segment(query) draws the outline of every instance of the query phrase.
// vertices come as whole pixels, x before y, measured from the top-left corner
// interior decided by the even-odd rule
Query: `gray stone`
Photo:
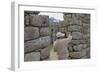
[[[24,21],[24,25],[29,25],[29,15],[26,15]]]
[[[68,26],[68,31],[74,31],[72,32],[79,31],[81,30],[81,26],[77,25],[72,25]]]
[[[81,54],[82,57],[86,55],[87,54],[87,50],[86,49],[82,49]]]
[[[58,59],[61,60],[69,59],[69,53],[61,53],[63,54],[58,54]]]
[[[39,39],[34,40],[28,41],[24,43],[24,51],[25,53],[29,52],[40,49],[42,45],[41,45],[40,41],[42,40]]]
[[[41,26],[43,23],[42,16],[40,15],[32,15],[31,13],[30,18],[30,24],[34,26]]]
[[[25,42],[24,45],[24,51],[25,53],[38,50],[39,49],[45,48],[46,47],[50,45],[50,37],[48,36],[44,37],[42,37],[38,39]]]
[[[81,52],[70,52],[69,55],[72,59],[73,58],[77,59],[81,58]]]
[[[70,52],[69,55],[72,59],[73,58],[77,59],[81,58],[87,54],[85,53],[87,53],[85,49],[82,50],[77,52]]]
[[[50,54],[50,48],[46,47],[48,48],[41,49],[40,53],[41,55],[40,54],[40,59],[43,60],[47,58],[49,58]]]
[[[35,39],[39,37],[39,29],[36,27],[25,27],[24,30],[24,38],[25,42],[27,40]]]
[[[87,46],[87,44],[83,44],[83,45],[84,50]]]
[[[88,33],[89,34],[84,34],[83,37],[85,39],[90,38],[90,34]]]
[[[83,44],[79,44],[81,45],[73,46],[74,51],[81,51],[83,48]]]
[[[64,15],[65,22],[64,20],[65,24],[66,25],[72,24],[73,20],[72,19],[72,15],[70,14],[66,15]]]
[[[71,43],[75,45],[84,44],[86,43],[86,40],[82,40],[84,39],[80,40],[72,40]]]
[[[79,16],[78,14],[72,14],[73,24],[75,24],[80,25]]]
[[[49,16],[45,15],[42,15],[42,18],[43,22],[42,26],[48,26],[49,22]]]
[[[48,25],[49,19],[49,17],[45,15],[30,15],[30,24],[34,26],[48,26],[49,24]]]
[[[51,36],[47,36],[45,37],[41,37],[40,39],[41,41],[40,42],[42,46],[41,48],[44,48],[50,45],[51,42],[50,37]]]
[[[83,38],[83,34],[79,32],[72,32],[72,39],[82,39]]]
[[[73,50],[72,46],[69,46],[68,48],[69,52],[72,52]]]
[[[32,53],[24,54],[24,59],[25,63],[27,61],[40,61],[40,52],[30,52]]]
[[[90,23],[90,14],[80,14],[80,18],[83,23],[91,24]]]
[[[38,11],[26,11],[23,13],[28,14],[38,15],[40,12]]]
[[[50,33],[49,28],[45,27],[44,28],[40,28],[40,35],[43,36],[48,36]]]
[[[86,48],[87,53],[87,57],[90,58],[91,54],[90,52],[90,48]]]

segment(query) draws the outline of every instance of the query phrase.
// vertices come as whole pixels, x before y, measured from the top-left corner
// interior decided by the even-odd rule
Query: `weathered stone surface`
[[[32,53],[25,54],[24,57],[24,61],[40,61],[40,52],[30,52]]]
[[[43,22],[42,26],[48,26],[49,22],[49,16],[45,15],[42,15],[42,18]]]
[[[79,16],[79,14],[75,13],[76,14],[72,14],[73,24],[75,24],[80,25]]]
[[[80,18],[83,23],[91,24],[90,23],[90,14],[80,14]]]
[[[81,39],[83,38],[83,34],[79,32],[72,32],[72,38],[74,39],[78,39],[76,40]]]
[[[63,53],[58,55],[58,59],[61,60],[69,59],[69,53]]]
[[[35,39],[39,37],[39,29],[36,27],[25,27],[24,30],[24,38],[25,42],[27,40]]]
[[[45,37],[41,37],[40,39],[41,41],[40,42],[42,46],[41,48],[44,48],[50,45],[51,42],[50,37],[51,36],[47,36]]]
[[[32,15],[31,13],[30,18],[30,24],[34,26],[41,26],[43,24],[42,17],[39,15]]]
[[[90,34],[88,33],[89,34],[84,34],[83,37],[85,39],[90,38]]]
[[[37,50],[41,48],[41,45],[40,41],[42,40],[39,39],[34,40],[28,41],[24,43],[24,52],[26,53],[32,51]]]
[[[48,22],[49,18],[49,17],[45,15],[30,15],[30,24],[34,26],[48,26],[49,24],[48,25],[49,20]]]
[[[36,50],[41,49],[50,45],[50,37],[48,36],[44,37],[42,37],[38,39],[25,42],[24,45],[24,51],[25,53],[28,52]]]
[[[81,58],[86,55],[87,51],[86,53],[86,49],[84,49],[78,52],[70,52],[69,55],[72,59],[73,58],[77,59]]]
[[[44,28],[40,28],[40,35],[43,36],[48,36],[50,33],[49,28],[45,27]]]
[[[74,51],[81,51],[83,48],[83,44],[78,45],[73,47]]]
[[[69,46],[68,48],[69,52],[72,52],[73,50],[72,46]]]
[[[84,39],[80,40],[72,40],[71,43],[75,45],[84,44],[86,43],[86,40],[82,40]]]
[[[91,54],[90,52],[90,48],[86,48],[87,53],[87,57],[90,58]]]
[[[81,30],[81,26],[77,25],[72,25],[68,26],[68,31],[75,31],[73,32],[77,31],[80,31]]]
[[[70,52],[69,55],[72,59],[73,58],[77,59],[81,58],[81,52]]]
[[[48,48],[41,49],[40,52],[41,56],[40,54],[40,59],[43,60],[47,58],[49,58],[50,54],[50,48],[46,47]]]
[[[27,15],[30,14],[37,15],[41,12],[38,11],[25,11],[23,12]]]
[[[29,25],[29,15],[26,15],[24,21],[24,25]]]
[[[66,14],[68,15],[64,15],[65,22],[64,20],[66,26],[67,25],[74,23],[73,22],[72,17],[72,14]]]
[[[83,44],[83,47],[84,49],[87,48],[87,44]]]
[[[87,50],[86,49],[82,49],[81,54],[82,57],[86,55],[87,54]]]

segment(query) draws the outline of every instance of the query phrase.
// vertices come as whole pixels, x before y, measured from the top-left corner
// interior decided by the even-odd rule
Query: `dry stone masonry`
[[[44,60],[48,58],[49,58],[50,54],[50,50],[51,49],[47,48],[50,44],[51,40],[50,42],[50,36],[49,32],[50,34],[49,29],[49,17],[45,15],[39,15],[38,16],[39,12],[29,11],[25,11],[24,14],[24,19],[25,17],[24,24],[24,55],[25,53],[24,57],[24,61],[37,61]]]
[[[56,33],[60,31],[60,32],[65,33],[66,33],[66,36],[68,36],[69,32],[72,36],[72,40],[68,47],[69,55],[69,59],[75,59],[90,58],[90,14],[76,13],[63,13],[63,16],[64,20],[59,22],[60,23],[54,23],[50,24],[49,21],[50,20],[48,15],[39,15],[40,12],[36,11],[25,11],[24,14],[24,61],[36,61],[45,60],[49,58],[50,56],[50,49],[52,49],[47,47],[52,44],[53,44],[53,43],[56,39]]]
[[[69,57],[72,59],[89,58],[90,58],[90,14],[75,13],[64,13],[64,24],[66,24],[68,29],[67,28],[67,32],[70,32],[72,34],[72,38],[73,37],[71,42],[69,46],[69,53],[70,51]]]

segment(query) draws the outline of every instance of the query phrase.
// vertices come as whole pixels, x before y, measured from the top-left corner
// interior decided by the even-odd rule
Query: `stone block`
[[[73,13],[72,16],[73,24],[75,24],[80,25],[79,14],[75,13]]]
[[[42,17],[39,15],[32,15],[31,13],[30,18],[30,24],[34,26],[41,26],[43,24]]]
[[[49,24],[48,25],[49,20],[48,22],[49,18],[50,17],[43,15],[30,15],[30,24],[34,26],[48,26]]]
[[[75,59],[79,59],[86,55],[87,52],[86,49],[82,49],[81,51],[75,52],[70,52],[69,55],[70,57]]]
[[[47,36],[51,33],[50,32],[49,28],[45,27],[44,28],[40,28],[40,36]]]
[[[83,48],[83,44],[80,44],[76,46],[73,46],[74,51],[81,51]]]
[[[25,27],[24,30],[24,39],[25,41],[38,38],[39,36],[39,29],[36,27]]]
[[[25,53],[33,51],[37,51],[38,50],[46,47],[50,45],[50,37],[48,36],[44,37],[42,37],[34,40],[28,41],[24,43],[24,51]]]
[[[40,50],[40,55],[41,53],[40,58],[42,60],[49,58],[50,54],[50,48],[46,47],[48,48],[44,48]]]
[[[72,32],[79,31],[80,31],[82,27],[78,25],[71,25],[69,26],[68,27],[68,31],[74,31]]]
[[[40,41],[42,40],[39,39],[34,40],[28,41],[24,43],[24,53],[25,53],[33,51],[40,49],[42,45],[41,45]]]
[[[25,62],[30,61],[40,61],[40,52],[30,52],[32,53],[24,54],[24,60]]]
[[[29,25],[29,15],[26,15],[24,19],[24,25]]]
[[[80,32],[72,32],[72,39],[78,39],[76,40],[81,39],[83,38],[83,34]]]
[[[46,37],[41,37],[40,40],[41,46],[42,44],[41,48],[44,48],[50,45],[51,42],[50,37],[51,36],[44,36]]]
[[[71,43],[75,45],[84,44],[86,43],[86,40],[82,40],[84,39],[80,40],[72,40]]]
[[[61,60],[69,59],[69,53],[61,53],[63,54],[58,54],[58,59]]]

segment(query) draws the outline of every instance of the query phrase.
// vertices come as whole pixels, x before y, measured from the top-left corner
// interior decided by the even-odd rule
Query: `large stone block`
[[[69,53],[63,53],[58,55],[58,59],[61,60],[69,59]]]
[[[75,45],[84,44],[86,43],[86,40],[82,40],[84,39],[80,40],[72,40],[71,43]]]
[[[41,46],[42,44],[41,48],[44,48],[50,45],[51,42],[50,37],[51,36],[47,36],[45,37],[41,37],[40,40]]]
[[[42,18],[43,22],[42,26],[48,26],[49,22],[49,16],[45,15],[42,15]]]
[[[86,53],[86,49],[83,49],[83,50],[76,52],[70,52],[69,55],[70,57],[75,59],[79,59],[86,55],[87,51]]]
[[[30,61],[40,61],[40,52],[30,52],[32,53],[24,54],[24,60],[25,62]]]
[[[48,26],[49,24],[48,23],[49,17],[44,15],[30,15],[30,24],[34,26]]]
[[[24,25],[29,25],[29,15],[26,15],[24,18]]]
[[[72,16],[73,24],[81,25],[80,24],[80,22],[79,17],[80,17],[78,13],[73,13]]]
[[[82,27],[78,25],[71,25],[69,26],[68,27],[68,31],[74,31],[72,32],[79,31],[80,31]]]
[[[73,46],[74,51],[81,51],[83,48],[83,44],[79,44],[81,45]]]
[[[83,38],[83,34],[80,32],[72,32],[72,39],[78,39],[76,40],[81,39]]]
[[[41,56],[40,54],[40,59],[43,60],[47,58],[49,58],[50,54],[50,48],[46,47],[48,48],[41,49],[40,52]]]
[[[87,53],[87,57],[90,58],[91,56],[90,48],[88,48],[90,47],[86,48]]]
[[[47,36],[51,33],[50,32],[49,28],[45,27],[44,28],[40,28],[40,36]]]
[[[28,41],[24,43],[24,53],[30,52],[36,50],[40,49],[42,45],[41,45],[40,41],[42,40],[39,39],[34,40]]]
[[[31,13],[30,18],[30,24],[34,26],[41,26],[43,24],[42,17],[39,15],[32,15]]]
[[[35,39],[39,37],[39,29],[36,27],[25,27],[24,30],[24,38],[25,42],[27,40]]]
[[[50,37],[48,36],[44,37],[42,37],[38,39],[25,42],[24,45],[24,51],[25,53],[33,51],[37,51],[38,50],[46,47],[50,45]]]
[[[64,24],[66,25],[73,24],[72,15],[73,14],[66,14],[68,15],[64,15],[64,21],[65,19]]]
[[[81,52],[70,52],[69,55],[71,58],[77,59],[81,58]]]
[[[80,18],[83,23],[91,24],[90,23],[90,14],[80,14]]]

